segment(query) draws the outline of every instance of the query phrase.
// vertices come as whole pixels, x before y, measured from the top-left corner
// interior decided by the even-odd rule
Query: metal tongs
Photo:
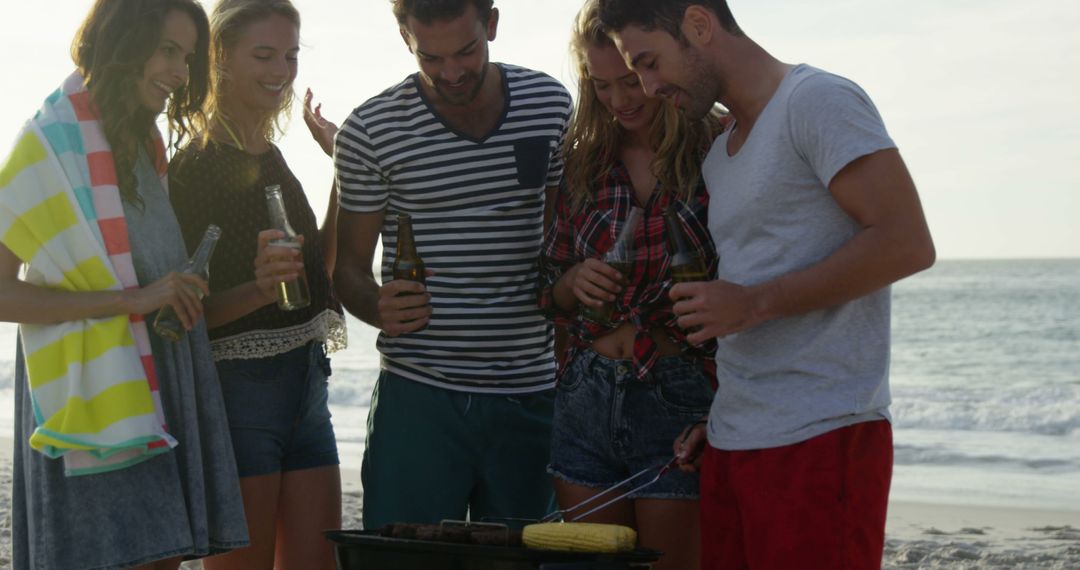
[[[542,523],[551,522],[575,522],[603,509],[632,494],[651,485],[657,481],[667,472],[676,466],[678,458],[674,457],[665,463],[644,469],[579,503],[565,509],[555,510],[538,521]],[[631,489],[602,503],[580,514],[572,514],[589,506],[602,498],[612,494],[625,485],[628,485],[635,481],[641,481],[643,477],[655,470],[656,474],[652,478],[645,480]]]

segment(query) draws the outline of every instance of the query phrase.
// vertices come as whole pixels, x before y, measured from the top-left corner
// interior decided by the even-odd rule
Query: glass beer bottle
[[[201,276],[204,280],[209,281],[209,265],[216,245],[222,233],[218,226],[211,224],[207,228],[201,241],[192,257],[186,262],[182,272]],[[152,327],[156,334],[165,339],[175,342],[180,340],[185,332],[173,306],[169,304],[159,310],[153,322]],[[201,288],[193,287],[193,289],[200,300],[205,296]]]
[[[398,214],[398,223],[396,251],[393,267],[393,279],[413,281],[425,284],[425,269],[424,262],[418,254],[410,214]]]
[[[626,278],[630,275],[635,255],[635,251],[633,245],[636,228],[642,216],[642,208],[633,207],[619,232],[618,237],[611,247],[600,259],[606,264],[617,270]],[[614,311],[614,303],[606,300],[600,308],[582,305],[583,318],[602,325],[610,324]]]
[[[426,285],[425,265],[416,248],[416,243],[410,214],[399,214],[397,235],[396,252],[392,268],[393,280],[400,280],[413,281]],[[415,293],[401,292],[398,296],[412,295]],[[418,330],[423,330],[426,326]]]
[[[670,261],[671,278],[673,283],[681,283],[699,281],[705,281],[709,279],[708,270],[704,260],[691,245],[679,216],[673,206],[666,210],[664,215]]]
[[[270,220],[272,227],[285,233],[285,237],[270,241],[269,245],[293,249],[300,253],[298,261],[303,262],[302,244],[288,221],[280,185],[272,185],[265,188],[266,198]],[[308,306],[311,301],[310,293],[306,273],[306,266],[300,270],[296,279],[278,284],[278,307],[283,310],[297,310]]]

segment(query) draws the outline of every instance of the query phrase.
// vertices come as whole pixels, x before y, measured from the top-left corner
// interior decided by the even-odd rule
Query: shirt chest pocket
[[[543,188],[546,183],[552,149],[549,140],[545,138],[530,138],[513,142],[514,154],[517,173],[517,178],[519,185],[525,188]]]

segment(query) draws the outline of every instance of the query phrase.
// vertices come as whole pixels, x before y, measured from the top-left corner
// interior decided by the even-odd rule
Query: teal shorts
[[[555,509],[553,490],[546,469],[549,456],[554,397],[553,390],[513,396],[459,392],[426,385],[383,371],[374,390],[368,418],[368,433],[362,468],[364,528],[375,529],[394,522],[435,523],[445,520],[462,520],[504,522],[509,518],[538,519]]]

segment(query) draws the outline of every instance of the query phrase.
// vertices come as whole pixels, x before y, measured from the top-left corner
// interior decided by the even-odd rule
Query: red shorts
[[[881,567],[886,515],[893,460],[892,432],[890,423],[884,420],[851,425],[790,446],[760,450],[722,451],[707,446],[702,465],[701,490],[702,570],[707,570],[866,569]]]

